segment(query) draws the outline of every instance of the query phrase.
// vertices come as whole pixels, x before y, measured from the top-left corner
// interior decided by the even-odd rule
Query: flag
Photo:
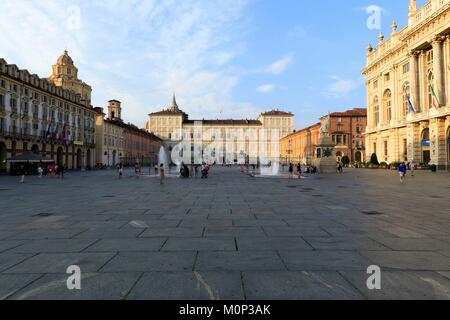
[[[53,138],[57,138],[56,139],[60,137],[58,137],[59,135],[59,122],[58,124],[57,122],[56,127],[53,134]]]
[[[49,139],[51,138],[52,132],[51,127],[51,123],[49,123],[47,129],[46,134],[46,138]]]
[[[407,105],[410,113],[416,113],[416,111],[410,99],[410,96],[406,91],[405,89],[404,92],[406,100]]]
[[[430,90],[432,96],[431,107],[437,108],[440,107],[439,101],[436,95],[433,87],[431,83],[429,86],[429,90]]]

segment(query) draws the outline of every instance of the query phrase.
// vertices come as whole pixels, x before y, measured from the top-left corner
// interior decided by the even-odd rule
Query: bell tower
[[[117,120],[122,121],[121,114],[121,102],[117,100],[111,100],[109,101],[108,110],[108,118],[111,120]]]

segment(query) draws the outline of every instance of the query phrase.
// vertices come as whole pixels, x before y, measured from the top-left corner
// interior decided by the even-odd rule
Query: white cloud
[[[272,84],[263,84],[256,88],[256,91],[262,93],[268,93],[272,92],[275,88],[276,87]]]
[[[328,88],[328,92],[332,95],[338,97],[344,97],[346,96],[357,87],[358,83],[357,81],[350,79],[342,79],[338,77],[335,76],[331,78],[335,81],[329,85]]]
[[[135,122],[139,127],[143,125],[149,112],[157,110],[169,103],[172,92],[176,92],[180,107],[194,117],[224,116],[243,117],[256,116],[260,110],[245,101],[235,101],[232,94],[242,75],[232,64],[233,60],[242,53],[246,16],[244,12],[250,0],[175,1],[171,0],[62,0],[58,1],[42,0],[1,0],[0,11],[6,13],[0,20],[2,35],[0,50],[9,63],[13,63],[43,77],[48,76],[57,57],[67,48],[79,69],[80,78],[93,86],[93,104],[106,107],[106,101],[113,98],[123,101],[125,120]],[[75,5],[79,8],[79,22],[76,29],[70,22],[76,10],[72,10]],[[273,73],[282,72],[286,67],[282,61],[272,66]]]
[[[289,54],[284,57],[276,61],[265,67],[260,69],[260,72],[266,73],[270,73],[274,75],[278,75],[283,73],[287,68],[289,65],[293,63],[293,54]]]

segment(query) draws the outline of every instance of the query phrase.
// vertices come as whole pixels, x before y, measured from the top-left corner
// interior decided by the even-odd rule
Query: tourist
[[[416,167],[416,164],[415,163],[412,159],[409,164],[411,172],[411,176],[414,176],[414,172]]]
[[[28,170],[27,165],[28,164],[23,164],[25,165],[21,165],[19,173],[21,177],[20,179],[20,183],[22,184],[24,183],[25,175],[26,175]]]
[[[141,173],[141,167],[139,163],[137,161],[135,164],[135,174],[136,178],[139,178]]]
[[[118,164],[118,169],[119,179],[122,179],[123,173],[123,164],[121,163]]]
[[[37,171],[38,171],[38,175],[39,179],[41,179],[43,175],[44,169],[43,171],[42,164],[39,164]]]
[[[299,162],[297,165],[297,175],[301,175],[301,166]]]
[[[64,166],[65,165],[61,164],[57,166],[56,173],[57,177],[63,179],[64,177]]]
[[[165,176],[164,172],[165,170],[164,165],[165,164],[161,163],[159,168],[160,182],[161,185],[164,184]]]
[[[289,165],[289,178],[291,179],[293,176],[293,166],[291,162]]]
[[[399,167],[398,165],[398,170],[400,177],[400,181],[403,185],[405,174],[406,176],[406,167],[405,163],[400,163]]]

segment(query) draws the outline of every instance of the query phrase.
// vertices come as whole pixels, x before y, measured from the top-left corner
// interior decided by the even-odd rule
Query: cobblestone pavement
[[[157,179],[146,176],[137,179],[127,170],[125,179],[119,180],[114,171],[68,173],[65,180],[48,178],[27,177],[25,185],[20,185],[16,177],[0,176],[0,299],[450,299],[450,175],[446,173],[419,172],[401,185],[396,171],[378,170],[349,170],[343,175],[318,176],[300,180],[277,178],[252,178],[235,169],[215,168],[208,179],[168,179],[164,186],[160,186]],[[81,290],[68,290],[66,268],[71,265],[79,265],[82,273]],[[381,290],[368,290],[366,283],[370,264],[381,267]]]

